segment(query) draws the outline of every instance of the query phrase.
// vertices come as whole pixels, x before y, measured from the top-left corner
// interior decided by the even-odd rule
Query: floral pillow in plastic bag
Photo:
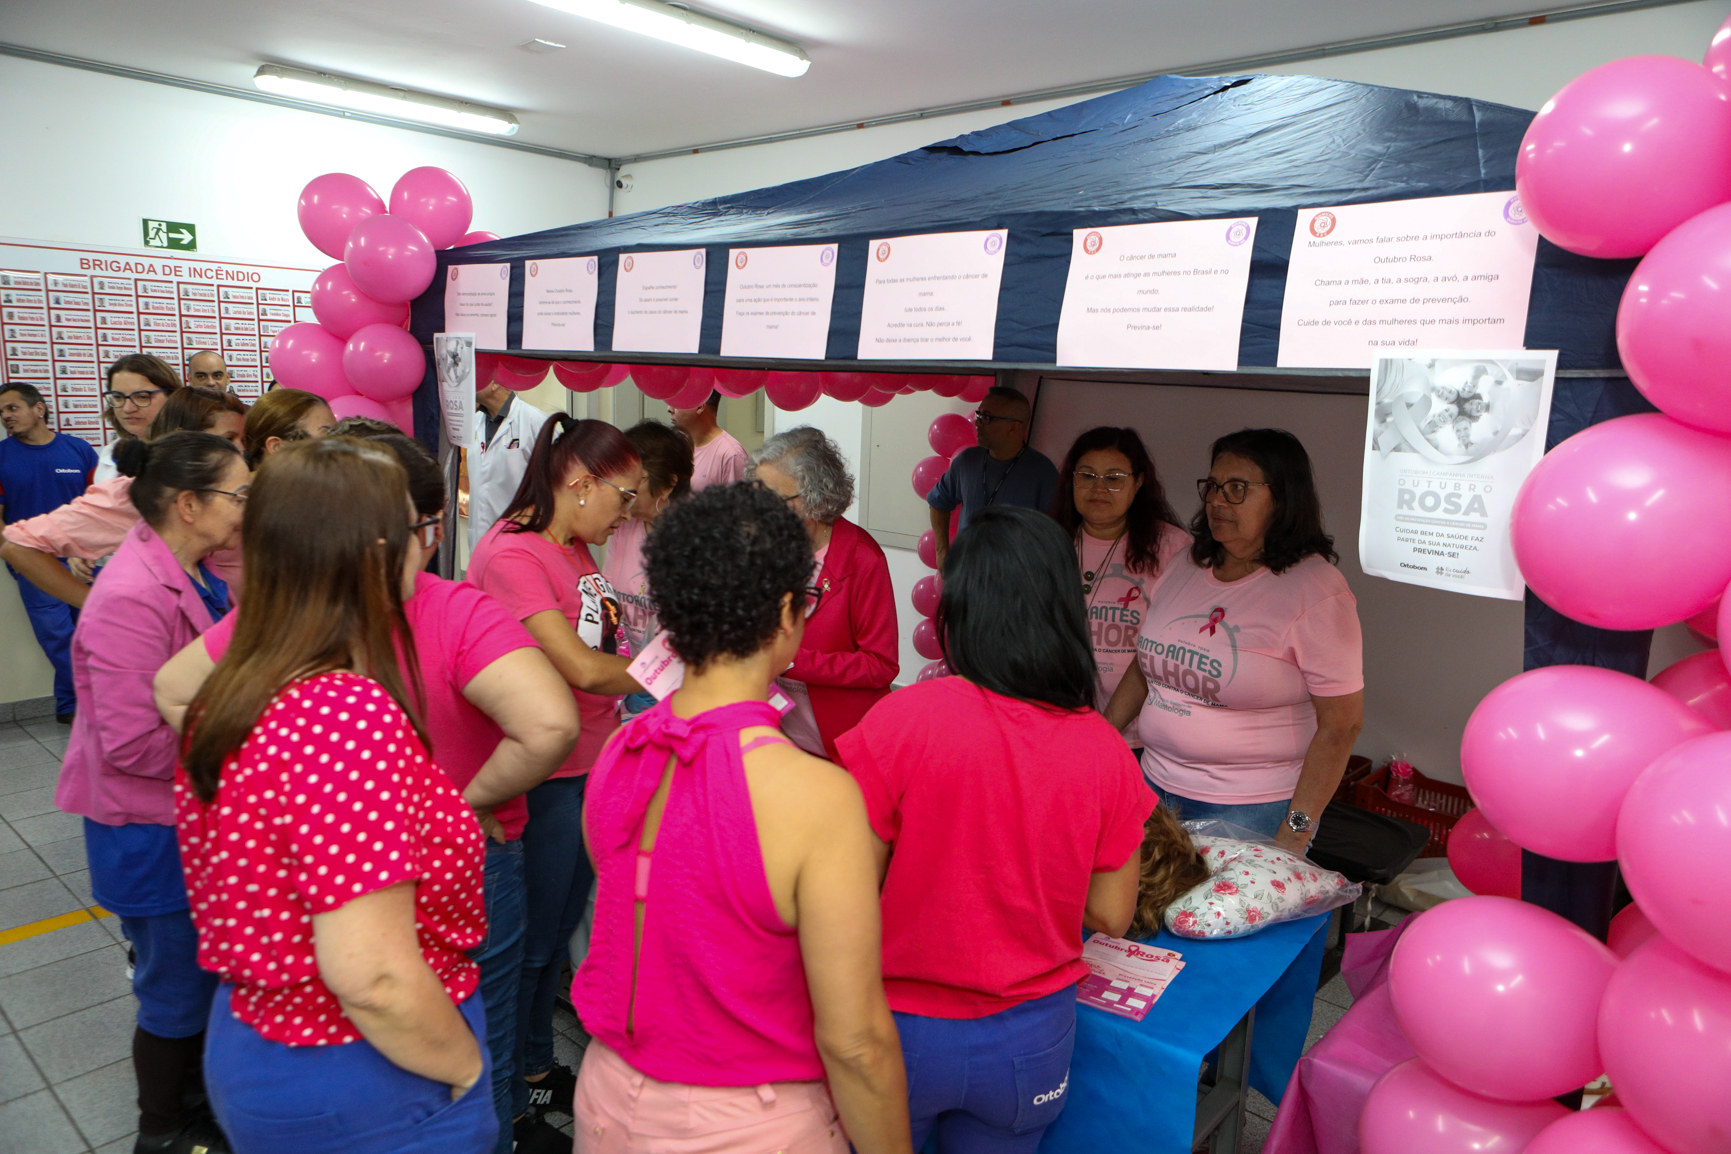
[[[1362,888],[1334,871],[1326,870],[1273,842],[1217,821],[1184,823],[1210,872],[1210,879],[1178,897],[1164,912],[1165,927],[1177,936],[1196,939],[1243,936],[1279,922],[1312,916],[1353,902]]]

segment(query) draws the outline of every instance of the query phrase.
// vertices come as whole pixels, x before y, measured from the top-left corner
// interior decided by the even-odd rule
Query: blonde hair
[[[1165,909],[1184,893],[1208,880],[1210,872],[1187,832],[1167,806],[1158,805],[1147,820],[1142,848],[1137,908],[1127,935],[1132,938],[1149,937],[1160,930]]]

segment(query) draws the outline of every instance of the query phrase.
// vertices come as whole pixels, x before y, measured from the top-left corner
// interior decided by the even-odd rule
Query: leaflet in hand
[[[1077,1002],[1140,1022],[1184,965],[1177,952],[1110,936],[1096,932],[1085,943],[1082,959],[1092,972],[1078,984]]]
[[[679,688],[683,681],[684,664],[668,643],[667,635],[664,630],[647,642],[628,667],[627,673],[659,701],[664,700]],[[777,689],[772,688],[768,700],[783,716],[793,709],[793,703]]]

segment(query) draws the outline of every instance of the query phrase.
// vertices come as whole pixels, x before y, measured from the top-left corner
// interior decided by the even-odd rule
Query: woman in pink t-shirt
[[[1079,435],[1063,461],[1052,515],[1075,541],[1090,635],[1099,680],[1097,708],[1105,709],[1127,668],[1135,662],[1135,644],[1152,585],[1173,558],[1191,544],[1168,500],[1156,468],[1137,432],[1133,428],[1101,426]],[[1127,726],[1123,734],[1135,749],[1142,745],[1133,728]]]
[[[617,727],[616,707],[622,695],[642,689],[626,671],[631,659],[620,652],[620,604],[612,586],[594,564],[589,547],[603,545],[630,515],[645,477],[639,454],[625,435],[608,423],[555,413],[543,425],[516,495],[472,553],[466,579],[499,600],[524,625],[574,691],[582,729],[574,752],[551,778],[527,793],[529,820],[523,835],[527,900],[524,960],[517,1011],[517,1066],[520,1076],[514,1087],[513,1117],[529,1125],[531,1105],[567,1113],[575,1087],[575,1072],[554,1061],[552,1018],[554,999],[570,936],[581,919],[593,875],[583,844],[582,811],[587,775],[609,734]]]
[[[1144,772],[1181,819],[1219,818],[1258,832],[1302,853],[1342,774],[1363,721],[1362,638],[1354,598],[1338,569],[1331,536],[1325,534],[1310,461],[1298,439],[1282,429],[1248,429],[1219,438],[1212,447],[1210,476],[1197,483],[1203,506],[1191,524],[1193,543],[1188,558],[1177,560],[1152,590],[1137,642],[1138,662],[1127,671],[1108,707],[1107,718],[1120,726],[1139,714]]]

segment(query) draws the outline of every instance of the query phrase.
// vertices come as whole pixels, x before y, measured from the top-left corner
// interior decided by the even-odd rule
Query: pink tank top
[[[766,703],[745,701],[681,720],[664,701],[630,722],[594,764],[586,793],[584,818],[599,878],[591,947],[572,984],[573,1003],[584,1026],[641,1073],[665,1082],[712,1086],[750,1086],[825,1077],[813,1034],[813,1015],[796,932],[782,921],[770,893],[745,778],[739,734],[744,728],[777,725],[780,715]],[[639,855],[644,818],[670,755],[676,759],[667,803],[651,855]],[[632,1014],[633,924],[639,893],[645,913]]]

